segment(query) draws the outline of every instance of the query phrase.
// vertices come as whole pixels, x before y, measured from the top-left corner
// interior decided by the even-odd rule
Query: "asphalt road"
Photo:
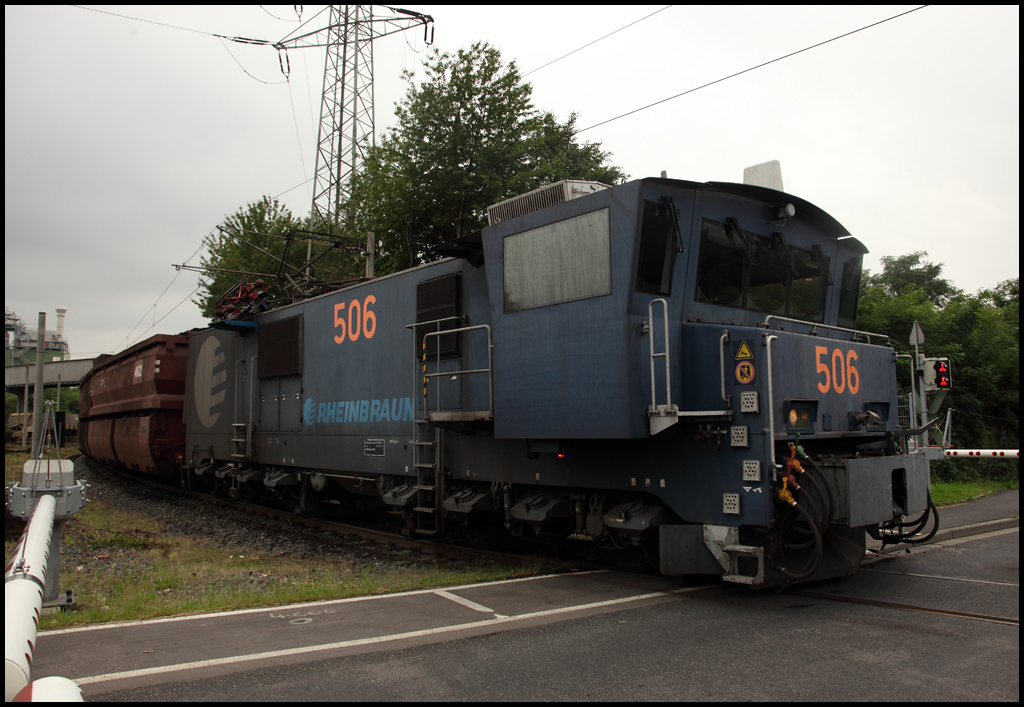
[[[575,574],[285,609],[263,610],[40,635],[36,676],[60,673],[82,681],[87,698],[110,700],[276,700],[459,700],[1019,700],[1019,526],[873,558],[853,577],[801,585],[782,593],[724,586],[693,590],[664,577],[608,573]],[[1017,492],[946,511],[944,524],[982,522],[1018,513]],[[996,617],[994,621],[928,610]]]
[[[526,628],[395,650],[388,650],[159,685],[103,694],[106,700],[532,700],[1019,700],[1019,626],[812,598],[793,592],[778,593],[731,591],[680,596],[668,602]],[[807,585],[800,590],[843,597],[867,598],[976,613],[991,613],[1019,619],[1019,532],[1013,530],[885,560],[849,579]],[[898,572],[999,582],[994,584],[910,576]]]

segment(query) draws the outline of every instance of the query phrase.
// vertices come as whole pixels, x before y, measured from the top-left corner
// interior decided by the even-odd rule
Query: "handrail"
[[[896,354],[895,358],[898,359],[904,358],[908,359],[911,365],[911,373],[910,377],[911,383],[911,394],[909,400],[910,429],[912,428],[918,416],[917,405],[917,396],[915,380],[917,376],[914,367],[914,356],[907,354]],[[919,443],[918,439],[912,437],[908,439],[906,451],[910,452],[911,441],[916,452]]]
[[[232,419],[234,424],[238,422],[237,417],[239,413],[238,408],[238,398],[239,394],[238,377],[238,367],[241,363],[243,376],[243,382],[244,384],[246,373],[244,363],[244,358],[236,359],[236,367],[234,373],[234,399]]]
[[[719,341],[720,355],[720,366],[721,388],[721,397],[726,407],[731,407],[731,396],[726,394],[725,383],[725,345],[729,340],[729,331],[724,329]]]
[[[868,339],[867,343],[871,345],[871,336],[884,338],[887,344],[891,338],[887,335],[847,328],[828,324],[811,322],[803,320],[786,317],[778,315],[770,314],[765,319],[762,325],[770,329],[769,320],[783,321],[806,325],[812,328],[812,335],[817,335],[816,328],[821,327],[838,331],[843,331],[858,335],[865,335]]]
[[[671,411],[673,407],[671,401],[670,365],[667,302],[664,298],[657,298],[650,301],[648,307],[648,319],[650,331],[650,337],[649,341],[652,401],[649,411],[653,413],[659,411],[656,394],[655,367],[654,358],[664,357],[665,361],[666,391],[666,403],[663,411]],[[663,317],[665,350],[661,353],[655,353],[653,317],[653,304],[661,302],[663,309]]]
[[[771,346],[772,341],[777,340],[779,336],[771,335],[765,335],[766,357],[768,401],[768,412],[769,430],[768,441],[770,453],[770,460],[773,472],[780,468],[776,461],[775,442],[775,433],[773,385]]]
[[[467,315],[459,315],[421,322],[419,322],[404,326],[408,329],[416,329],[414,328],[433,324],[438,324],[442,322],[455,320],[464,321],[468,318]],[[449,333],[449,331],[444,331],[443,333]]]
[[[252,459],[252,432],[254,425],[253,411],[254,393],[253,386],[257,379],[256,372],[256,364],[258,360],[258,356],[252,356],[250,364],[250,389],[249,416],[246,433],[246,459]]]
[[[490,326],[486,324],[425,333],[423,343],[423,362],[424,366],[423,377],[424,390],[423,395],[423,406],[424,414],[428,414],[427,405],[427,387],[428,379],[432,377],[439,378],[436,385],[437,405],[437,412],[440,412],[441,399],[440,392],[440,376],[447,376],[466,375],[476,373],[488,373],[488,381],[489,404],[487,413],[489,417],[493,417],[493,390],[492,359],[493,347]],[[425,369],[427,353],[427,337],[434,336],[438,338],[436,350],[436,364],[440,370],[440,336],[476,330],[485,329],[487,333],[488,368],[484,369],[463,370],[452,372],[438,372],[428,374]],[[453,317],[435,321],[439,322],[457,318]],[[425,322],[414,326],[419,326],[432,322]]]

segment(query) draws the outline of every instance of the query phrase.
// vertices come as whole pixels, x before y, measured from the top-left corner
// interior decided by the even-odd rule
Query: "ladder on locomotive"
[[[437,423],[489,421],[493,420],[492,340],[490,326],[482,325],[442,329],[442,323],[466,322],[465,314],[407,325],[415,334],[419,327],[435,327],[422,338],[417,359],[417,381],[414,407],[413,466],[417,476],[414,512],[415,522],[414,532],[426,535],[441,535],[444,528],[445,475],[443,453],[444,430]],[[440,346],[435,360],[428,361],[427,338],[467,334],[481,332],[486,334],[487,368],[441,372]],[[488,409],[475,411],[441,411],[441,377],[468,376],[474,374],[487,374]],[[430,412],[427,392],[431,378],[435,383],[435,392],[438,409]],[[427,363],[434,363],[436,370],[429,373]],[[418,392],[422,386],[422,396]]]
[[[415,486],[416,496],[414,509],[415,525],[414,532],[425,535],[441,535],[443,531],[443,501],[445,493],[443,455],[443,430],[433,425],[426,419],[416,419],[414,423],[413,454],[413,464],[417,477]]]

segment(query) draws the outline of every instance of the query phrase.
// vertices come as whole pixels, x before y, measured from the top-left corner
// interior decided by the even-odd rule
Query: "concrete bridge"
[[[44,388],[78,387],[85,376],[92,368],[95,359],[77,359],[79,360],[56,361],[47,362],[43,364],[43,372]],[[24,398],[27,389],[35,385],[35,364],[5,367],[5,392],[14,393],[18,399],[18,412],[22,411],[24,407]]]

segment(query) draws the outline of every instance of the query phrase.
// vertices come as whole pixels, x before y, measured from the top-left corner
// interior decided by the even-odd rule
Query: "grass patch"
[[[159,520],[144,515],[115,509],[100,496],[91,493],[92,499],[80,512],[62,524],[61,590],[73,589],[77,604],[71,611],[45,615],[40,619],[39,630],[87,624],[273,606],[464,584],[551,572],[554,566],[517,567],[430,557],[417,552],[382,548],[380,552],[409,558],[408,567],[386,570],[363,564],[255,552],[244,546],[224,547],[212,538],[168,535]],[[22,468],[29,454],[5,453],[5,479],[20,481]],[[5,529],[5,558],[11,558],[23,525],[17,521]]]
[[[91,548],[78,556],[79,565],[62,564],[62,584],[74,589],[78,606],[74,611],[41,617],[40,630],[67,626],[290,604],[470,583],[541,573],[546,568],[519,568],[470,565],[460,569],[421,567],[399,572],[379,572],[369,567],[285,557],[264,557],[239,548],[215,547],[211,541],[152,535],[144,548],[115,545]],[[96,539],[110,538],[119,534],[101,532]]]
[[[932,501],[939,507],[946,506],[971,500],[980,497],[990,495],[1000,490],[1019,488],[1019,481],[999,481],[987,479],[978,479],[973,481],[963,482],[951,482],[933,481],[931,487]]]

